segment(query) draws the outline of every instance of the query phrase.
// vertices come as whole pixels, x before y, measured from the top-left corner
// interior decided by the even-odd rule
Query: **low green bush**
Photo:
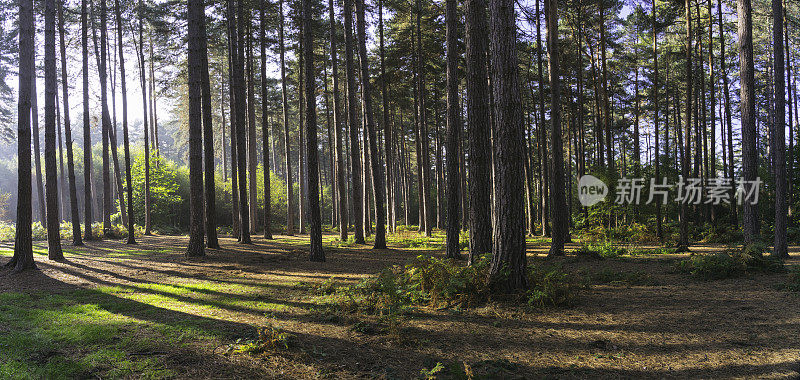
[[[724,251],[711,254],[697,254],[676,264],[679,271],[690,274],[695,277],[707,280],[715,280],[742,276],[749,272],[781,272],[785,270],[782,262],[769,256],[762,254],[767,250],[765,245],[760,243],[753,243],[741,248],[730,248]]]
[[[596,259],[615,258],[627,254],[628,252],[626,248],[616,245],[610,241],[593,242],[583,242],[580,247],[573,252],[579,257]]]

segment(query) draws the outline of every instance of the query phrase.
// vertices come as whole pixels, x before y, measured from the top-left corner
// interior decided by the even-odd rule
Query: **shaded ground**
[[[0,377],[41,377],[304,378],[413,378],[441,363],[496,378],[644,378],[797,378],[800,372],[800,294],[775,290],[786,278],[785,274],[752,274],[742,278],[707,282],[673,271],[676,255],[635,256],[599,261],[581,261],[571,255],[556,262],[569,272],[579,274],[594,284],[581,293],[579,305],[566,309],[533,310],[495,304],[472,310],[434,310],[421,308],[404,318],[399,334],[361,333],[359,316],[343,318],[324,312],[308,285],[329,280],[349,283],[422,254],[441,255],[441,251],[413,249],[371,250],[367,247],[332,248],[332,236],[326,236],[327,263],[308,263],[303,244],[308,238],[279,236],[274,242],[256,238],[253,246],[241,246],[231,239],[221,239],[222,250],[210,250],[206,259],[186,260],[182,254],[187,239],[180,237],[145,237],[134,248],[115,241],[92,242],[86,248],[67,248],[67,262],[55,263],[36,255],[40,270],[12,276],[7,269],[0,270]],[[255,338],[257,326],[276,326],[295,335],[291,348],[259,356],[230,352],[241,342]],[[542,260],[548,246],[529,241],[530,260]],[[794,246],[789,264],[800,264],[800,254]],[[703,246],[694,251],[711,251],[721,247]],[[9,248],[0,247],[0,255],[10,256]],[[394,244],[408,245],[398,238]]]

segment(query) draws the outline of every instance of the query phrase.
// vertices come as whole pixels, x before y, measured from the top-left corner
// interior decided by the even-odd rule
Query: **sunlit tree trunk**
[[[526,288],[525,226],[523,205],[524,183],[524,174],[519,163],[524,157],[523,143],[524,135],[518,76],[517,41],[514,7],[514,2],[510,0],[490,0],[489,10],[490,18],[491,69],[494,98],[496,134],[494,136],[494,150],[496,170],[495,226],[492,262],[490,268],[490,275],[497,291],[512,291]]]
[[[18,40],[19,54],[19,80],[17,114],[18,131],[17,135],[18,145],[18,156],[17,165],[18,173],[17,226],[15,230],[15,241],[13,258],[5,266],[13,269],[15,273],[30,269],[36,269],[33,255],[32,238],[32,190],[31,167],[31,107],[32,87],[34,80],[34,46],[35,36],[33,0],[19,0],[19,36]]]
[[[754,73],[752,23],[752,9],[750,0],[737,0],[738,32],[741,83],[740,87],[742,139],[742,157],[743,177],[745,181],[755,181],[757,174],[756,121],[754,89]],[[745,243],[750,243],[758,238],[758,212],[757,205],[753,205],[743,201],[743,217],[742,224]]]
[[[212,119],[212,104],[209,71],[205,6],[201,0],[199,6],[202,12],[199,18],[199,28],[198,32],[199,44],[200,75],[202,118],[202,136],[204,167],[204,190],[205,222],[204,224],[207,248],[219,248],[218,235],[217,237],[215,166],[214,141]]]
[[[280,25],[279,30],[280,67],[281,75],[282,105],[284,136],[285,170],[287,194],[287,235],[294,235],[294,200],[290,150],[289,119],[288,114],[289,110],[285,66],[285,53],[284,30],[285,25],[284,21],[283,0],[279,0],[279,21]]]
[[[82,56],[82,76],[83,84],[82,88],[83,102],[83,160],[84,198],[84,236],[85,240],[93,240],[92,226],[93,216],[92,204],[93,202],[91,181],[92,163],[91,138],[90,128],[89,105],[88,40],[88,19],[87,2],[91,0],[83,0],[81,3],[81,34]]]
[[[259,36],[261,51],[261,80],[262,116],[261,120],[262,124],[264,185],[264,239],[272,239],[271,226],[271,197],[270,174],[270,156],[268,140],[269,140],[269,126],[268,113],[266,105],[268,98],[266,68],[266,57],[267,53],[265,8],[267,5],[266,0],[261,0],[259,8]]]
[[[188,57],[187,62],[189,101],[189,147],[190,195],[190,230],[188,247],[185,254],[189,257],[197,257],[204,256],[204,213],[203,190],[203,136],[202,103],[202,73],[203,68],[202,59],[202,35],[200,30],[203,26],[204,10],[203,0],[189,0],[187,13],[188,35]]]

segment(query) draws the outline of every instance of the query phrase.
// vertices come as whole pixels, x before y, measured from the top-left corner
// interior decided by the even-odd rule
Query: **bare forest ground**
[[[536,309],[494,303],[475,309],[417,309],[405,316],[394,334],[363,327],[378,322],[370,316],[332,314],[319,306],[323,300],[309,288],[324,281],[353,282],[423,254],[442,256],[442,251],[401,248],[373,251],[369,246],[334,248],[333,235],[326,235],[327,263],[309,263],[304,245],[308,236],[279,236],[271,242],[256,237],[253,246],[243,246],[228,238],[221,239],[222,250],[209,250],[206,258],[191,261],[183,257],[186,237],[143,237],[135,247],[115,241],[95,241],[82,248],[68,247],[65,263],[52,262],[37,254],[39,270],[13,276],[8,269],[0,269],[0,377],[130,378],[417,378],[426,376],[504,378],[795,378],[800,377],[800,293],[777,290],[788,274],[752,274],[734,279],[703,281],[675,271],[675,262],[681,255],[642,255],[592,262],[570,255],[556,261],[565,271],[591,279],[573,307]],[[258,355],[237,352],[238,347],[256,338],[257,327],[274,326],[292,334],[291,345]],[[529,241],[530,261],[545,260],[547,242]],[[791,247],[790,264],[800,264],[799,247]],[[695,251],[720,250],[721,246],[698,246]],[[10,247],[0,247],[0,254],[8,256]],[[38,244],[39,254],[47,248]]]

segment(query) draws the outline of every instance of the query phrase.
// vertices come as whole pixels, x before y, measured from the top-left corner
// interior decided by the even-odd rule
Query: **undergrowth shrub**
[[[583,258],[599,259],[614,258],[627,254],[627,249],[614,244],[610,241],[591,242],[583,242],[579,248],[575,252],[576,255]]]
[[[336,287],[329,280],[315,287],[316,292],[326,297],[329,305],[348,312],[361,312],[391,317],[406,313],[414,306],[449,308],[456,307],[476,307],[490,300],[492,295],[489,279],[490,255],[485,255],[471,266],[464,266],[461,262],[450,259],[442,259],[421,255],[403,267],[397,266],[385,269],[375,276],[352,285]],[[522,293],[513,295],[512,299],[516,301],[521,299],[530,307],[563,306],[572,304],[576,298],[579,287],[578,282],[558,268],[530,265],[527,272],[528,289]]]
[[[295,337],[290,333],[271,325],[258,328],[258,337],[254,340],[245,342],[232,350],[234,353],[244,353],[254,355],[258,355],[278,350],[288,350],[294,342]]]
[[[781,272],[785,270],[781,261],[768,256],[763,256],[768,247],[761,243],[753,243],[741,248],[730,248],[723,251],[711,254],[697,254],[676,264],[679,271],[690,274],[695,277],[707,280],[713,280],[738,277],[750,272]]]

